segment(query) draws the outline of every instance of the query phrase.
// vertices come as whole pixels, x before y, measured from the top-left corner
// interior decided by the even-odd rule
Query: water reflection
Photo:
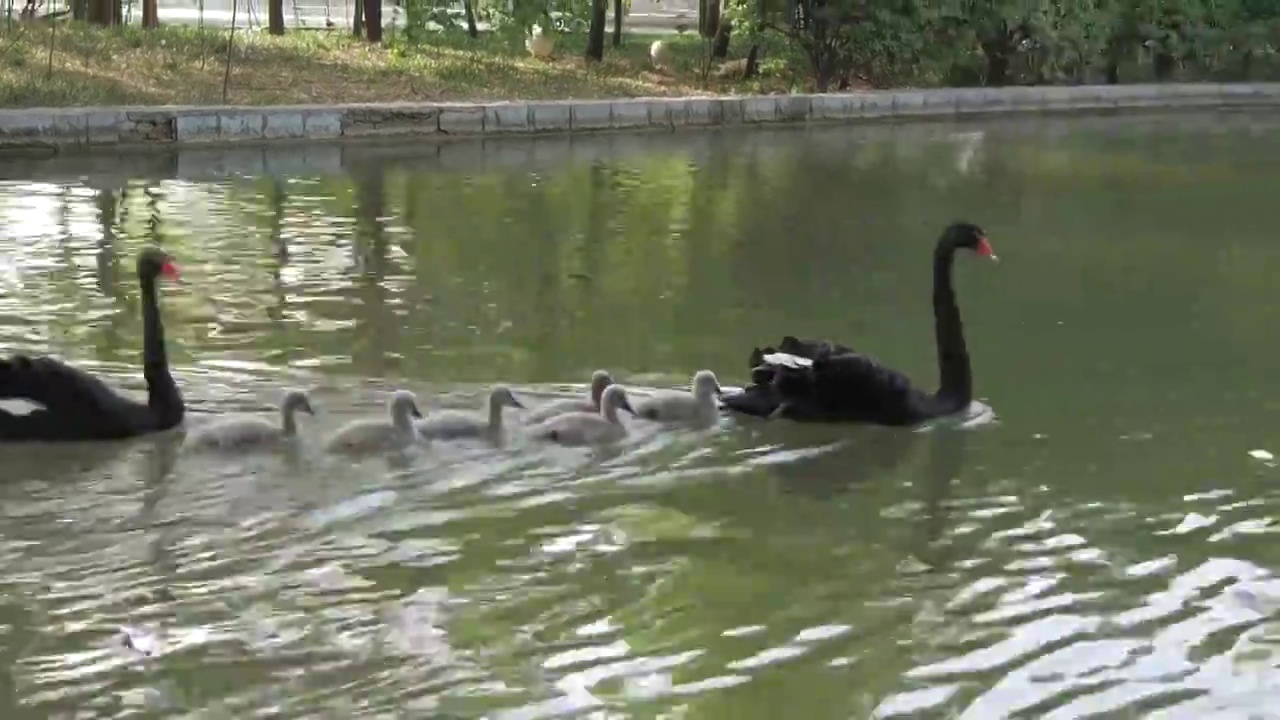
[[[1275,468],[1248,457],[1280,419],[1267,399],[1280,314],[1271,282],[1280,268],[1265,218],[1280,152],[1275,117],[1217,116],[633,138],[448,146],[417,157],[415,148],[306,148],[6,164],[0,192],[0,346],[58,352],[136,392],[141,334],[130,263],[143,243],[161,242],[182,261],[188,284],[166,295],[164,309],[173,357],[195,421],[224,410],[271,412],[283,386],[308,388],[317,406],[316,438],[357,414],[381,413],[388,390],[409,387],[430,407],[473,408],[495,380],[531,397],[582,393],[593,369],[604,366],[634,392],[686,385],[693,371],[709,366],[731,384],[746,349],[783,334],[845,338],[926,383],[935,373],[928,296],[931,239],[946,221],[973,216],[1001,239],[1006,273],[956,272],[979,394],[1000,412],[1001,424],[920,432],[725,421],[692,434],[635,423],[628,441],[607,451],[441,445],[400,460],[333,461],[305,443],[297,454],[189,457],[164,441],[4,454],[0,644],[11,671],[0,684],[0,707],[43,716],[209,713],[245,716],[268,706],[290,716],[414,713],[436,716],[538,717],[596,710],[622,716],[685,712],[738,718],[882,716],[1077,717],[1091,713],[1266,713],[1259,687],[1275,674],[1269,603]]]

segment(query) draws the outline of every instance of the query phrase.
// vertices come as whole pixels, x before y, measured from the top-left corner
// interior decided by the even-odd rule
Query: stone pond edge
[[[371,137],[440,140],[456,137],[480,137],[617,130],[673,130],[686,127],[749,126],[770,124],[847,123],[893,119],[942,119],[981,115],[1096,113],[1121,110],[1207,109],[1280,106],[1280,83],[1166,84],[939,89],[859,92],[833,94],[456,103],[392,103],[315,106],[178,106],[0,109],[0,148],[202,145],[283,140],[327,140]]]

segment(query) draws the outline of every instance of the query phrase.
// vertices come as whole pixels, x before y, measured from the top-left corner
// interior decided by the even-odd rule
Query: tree
[[[712,44],[711,56],[715,59],[722,60],[726,59],[730,45],[733,22],[730,18],[724,16],[723,7],[718,25]]]
[[[380,43],[382,39],[381,6],[381,0],[363,0],[366,37],[370,43]]]
[[[985,58],[984,85],[997,87],[1007,85],[1013,60],[1026,45],[1035,39],[1034,29],[1045,0],[1027,3],[1008,0],[966,0],[961,3],[944,8],[941,14],[941,27],[955,31],[961,38],[968,32],[975,39]]]
[[[613,37],[612,42],[614,48],[621,47],[623,23],[622,19],[623,13],[623,0],[614,0],[613,6],[614,16]]]
[[[478,38],[478,30],[476,22],[476,18],[474,9],[473,0],[463,0],[463,3],[468,35],[472,38]]]
[[[157,0],[142,0],[142,27],[149,29],[159,27],[158,16]]]
[[[698,0],[698,26],[700,35],[708,39],[713,38],[717,33],[719,27],[721,14],[721,6],[719,0]]]
[[[111,26],[115,24],[118,14],[116,11],[119,4],[119,0],[88,0],[88,19],[90,23],[103,26]]]
[[[603,57],[605,29],[607,20],[607,0],[592,0],[592,4],[588,35],[588,41],[585,53],[586,61],[602,61]]]
[[[283,0],[268,0],[269,34],[279,36],[285,34],[285,24]]]

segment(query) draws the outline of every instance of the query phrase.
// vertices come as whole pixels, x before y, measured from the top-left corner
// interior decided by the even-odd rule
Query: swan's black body
[[[936,246],[934,258],[933,304],[940,379],[938,391],[930,393],[914,387],[906,376],[848,347],[822,340],[801,340],[787,335],[778,348],[753,349],[750,359],[753,383],[740,393],[723,398],[724,406],[733,411],[763,417],[778,417],[807,422],[858,422],[897,426],[912,425],[966,409],[973,398],[970,363],[951,277],[954,252],[961,247],[995,258],[981,228],[968,223],[956,223],[945,229]],[[764,362],[764,355],[780,352],[812,360],[810,367],[792,367]]]
[[[52,358],[17,355],[0,360],[0,400],[20,399],[42,406],[26,414],[16,414],[0,409],[0,442],[31,441],[79,441],[124,439],[169,429],[181,423],[185,412],[184,403],[169,370],[157,300],[156,283],[160,275],[177,275],[167,254],[150,247],[137,260],[137,272],[142,291],[144,376],[148,386],[148,397],[145,403],[122,396],[92,375]]]

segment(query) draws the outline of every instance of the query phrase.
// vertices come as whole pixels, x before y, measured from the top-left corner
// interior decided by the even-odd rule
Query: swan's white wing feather
[[[795,369],[812,367],[813,363],[811,359],[783,352],[776,352],[762,356],[765,363],[773,365],[783,366]]]

